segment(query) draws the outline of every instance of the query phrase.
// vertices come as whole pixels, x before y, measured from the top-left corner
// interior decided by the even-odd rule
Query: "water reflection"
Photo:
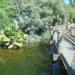
[[[40,47],[41,46],[36,46],[35,47],[31,47],[23,48],[18,50],[14,50],[12,49],[13,50],[4,49],[0,49],[0,75],[41,75],[43,71],[47,70],[48,66],[50,63],[50,56],[48,52],[47,54],[46,48]]]

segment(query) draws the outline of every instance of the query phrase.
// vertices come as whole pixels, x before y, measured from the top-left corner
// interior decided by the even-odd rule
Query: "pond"
[[[4,49],[0,49],[0,75],[42,75],[43,72],[48,70],[48,67],[51,61],[50,58],[50,54],[47,47],[47,50],[46,47],[40,46],[42,47],[38,46],[33,46],[35,47],[28,47],[20,49],[10,49],[12,50]]]

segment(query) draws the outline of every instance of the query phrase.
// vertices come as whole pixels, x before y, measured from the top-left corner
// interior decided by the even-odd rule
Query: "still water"
[[[20,49],[14,49],[10,50],[6,49],[0,49],[0,75],[42,75],[43,72],[48,70],[48,67],[51,61],[50,60],[50,55],[46,48],[41,46],[42,47],[36,46],[34,47],[28,47]]]

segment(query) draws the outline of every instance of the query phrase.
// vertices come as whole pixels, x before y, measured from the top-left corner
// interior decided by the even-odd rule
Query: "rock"
[[[4,44],[6,45],[4,46],[9,46],[11,44],[8,42]]]
[[[21,48],[22,46],[23,48],[23,44],[21,43],[14,42],[14,45]]]
[[[6,38],[3,39],[4,42],[10,42],[10,39],[6,37]]]
[[[15,45],[12,45],[8,46],[8,49],[12,49],[14,46]]]

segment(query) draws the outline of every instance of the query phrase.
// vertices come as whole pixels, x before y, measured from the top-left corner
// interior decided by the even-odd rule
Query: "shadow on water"
[[[58,61],[53,61],[52,64],[49,74],[44,74],[47,75],[68,75],[68,74],[61,60],[56,60]]]

